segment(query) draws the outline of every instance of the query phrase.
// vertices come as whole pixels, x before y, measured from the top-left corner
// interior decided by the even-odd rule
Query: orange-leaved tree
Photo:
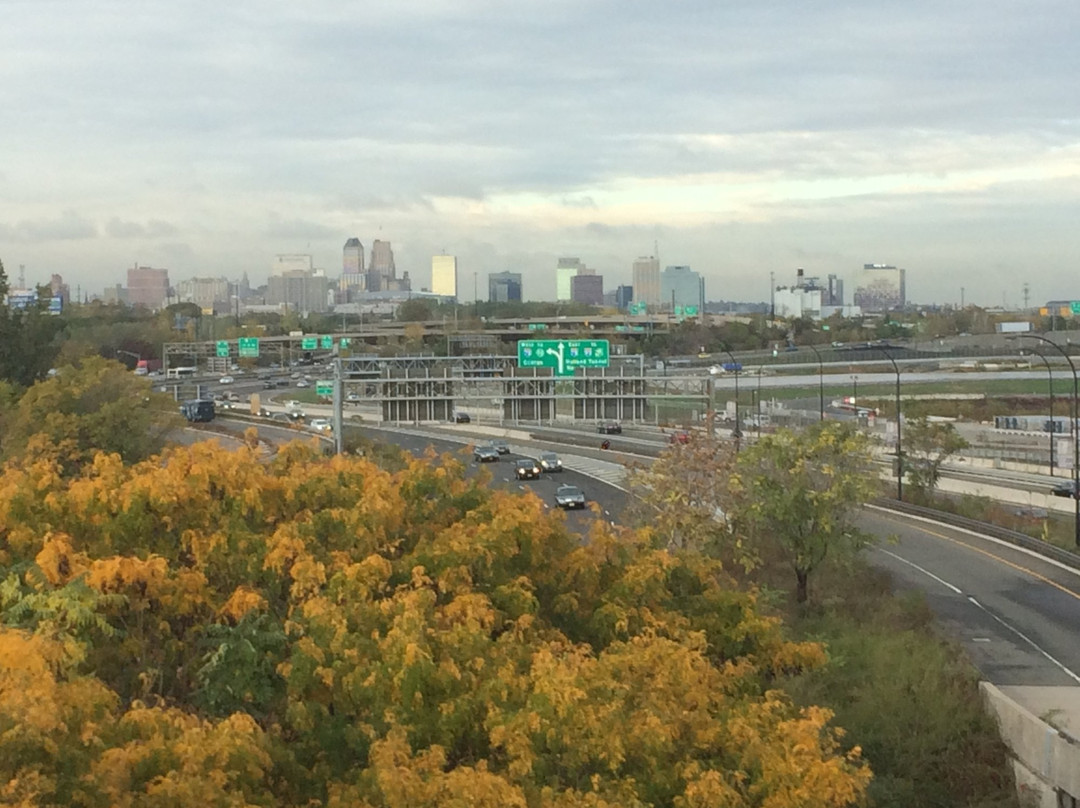
[[[652,533],[615,528],[599,519],[584,537],[534,497],[490,489],[484,476],[470,478],[460,457],[429,455],[390,472],[361,457],[323,457],[316,447],[290,444],[268,462],[253,448],[230,450],[205,442],[132,465],[102,453],[71,476],[42,454],[7,466],[0,475],[0,615],[13,642],[42,644],[53,702],[40,719],[43,739],[24,756],[0,736],[0,758],[24,761],[16,771],[27,804],[207,805],[509,806],[840,806],[861,802],[870,771],[823,710],[797,710],[773,685],[779,674],[814,667],[824,660],[819,645],[788,642],[778,621],[760,611],[755,595],[735,588],[719,563],[693,550],[673,549]],[[13,726],[27,708],[0,701],[0,718]],[[0,661],[0,677],[15,665]]]

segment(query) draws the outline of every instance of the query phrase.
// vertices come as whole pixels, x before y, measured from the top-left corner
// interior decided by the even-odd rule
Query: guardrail
[[[879,498],[872,503],[877,506],[900,513],[931,519],[951,526],[969,530],[994,537],[1031,551],[1036,552],[1074,569],[1080,569],[1080,554],[1069,551],[1020,532],[988,523],[928,507],[920,506],[891,499]]]

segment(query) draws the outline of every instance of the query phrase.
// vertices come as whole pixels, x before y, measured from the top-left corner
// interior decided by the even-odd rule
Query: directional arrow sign
[[[303,337],[301,341],[301,350],[316,350],[318,346],[318,337]]]
[[[230,354],[230,349],[228,341],[222,340],[216,342],[216,357],[228,358]]]
[[[247,337],[249,338],[239,338],[238,343],[238,353],[241,358],[257,358],[259,355],[259,338]]]
[[[522,340],[517,343],[519,367],[548,367],[553,369],[556,375],[573,375],[574,370],[579,367],[606,367],[610,366],[609,353],[609,342],[605,340]]]

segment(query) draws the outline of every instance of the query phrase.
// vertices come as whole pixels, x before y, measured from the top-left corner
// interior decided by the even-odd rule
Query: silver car
[[[496,449],[499,454],[508,454],[510,451],[510,447],[508,441],[501,439],[491,439],[488,444],[493,448]]]
[[[561,460],[555,452],[544,452],[539,455],[539,463],[544,472],[550,473],[563,471],[563,465]]]
[[[561,508],[565,509],[584,508],[586,503],[585,496],[582,490],[576,486],[570,485],[560,485],[556,491],[555,496],[556,504]]]
[[[499,462],[499,453],[493,446],[477,446],[474,450],[473,454],[475,462]]]

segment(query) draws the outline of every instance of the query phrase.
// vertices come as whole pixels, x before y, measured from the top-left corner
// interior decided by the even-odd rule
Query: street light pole
[[[1077,375],[1077,369],[1069,354],[1057,343],[1047,338],[1034,334],[1027,333],[1015,336],[1038,340],[1049,345],[1061,354],[1069,365],[1073,378],[1073,389],[1070,434],[1073,446],[1072,495],[1074,502],[1074,546],[1080,550],[1080,442],[1077,435],[1078,405],[1080,401],[1080,380]]]
[[[893,357],[888,350],[880,346],[874,346],[884,354],[892,365],[896,378],[896,392],[895,396],[897,421],[897,500],[903,502],[903,477],[902,428],[901,397],[901,384],[899,368]]]
[[[729,357],[735,374],[735,427],[732,434],[736,441],[736,451],[738,451],[738,442],[742,435],[739,407],[739,372],[740,366],[731,351],[725,348],[720,349]]]
[[[1049,472],[1050,476],[1054,476],[1054,438],[1055,434],[1054,425],[1054,396],[1052,370],[1049,360],[1045,355],[1033,349],[1031,353],[1039,357],[1045,365],[1048,373],[1049,393],[1049,422],[1048,426],[1049,440]]]
[[[819,420],[824,422],[824,396],[823,373],[823,363],[821,355],[816,347],[808,344],[807,346],[813,351],[817,359],[819,367]]]

